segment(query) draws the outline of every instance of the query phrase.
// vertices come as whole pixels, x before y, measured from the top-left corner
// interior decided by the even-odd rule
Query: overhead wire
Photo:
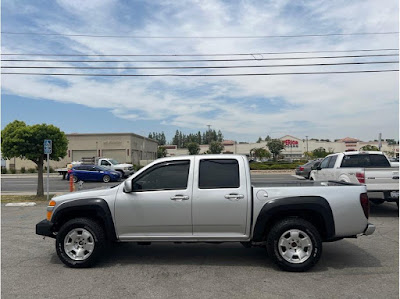
[[[79,76],[102,77],[225,77],[248,76],[265,76],[288,75],[299,75],[322,74],[339,74],[362,73],[374,73],[391,72],[395,72],[400,71],[397,69],[386,69],[382,70],[365,70],[343,71],[334,71],[312,72],[290,72],[268,73],[249,73],[227,74],[98,74],[76,73],[41,73],[19,72],[2,72],[3,75],[28,75],[41,76],[39,75],[48,76]]]
[[[334,33],[312,34],[283,35],[260,35],[238,36],[162,36],[140,35],[107,35],[85,34],[54,33],[36,32],[17,32],[3,31],[0,33],[7,35],[28,35],[51,36],[80,37],[101,38],[125,38],[148,39],[251,39],[274,38],[291,38],[314,37],[343,36],[352,36],[375,35],[387,35],[398,34],[398,31],[384,32],[364,32],[342,33]]]
[[[299,67],[322,66],[354,65],[381,64],[392,64],[400,62],[398,61],[370,61],[366,62],[350,62],[328,63],[322,63],[300,64],[289,64],[267,65],[244,65],[222,66],[168,66],[138,67],[95,67],[63,66],[1,66],[2,69],[100,69],[123,70],[127,70],[136,69],[140,70],[149,69],[155,70],[153,69],[223,69],[246,68],[258,68],[281,67]]]
[[[14,62],[74,62],[97,63],[107,63],[130,62],[162,63],[185,62],[221,62],[244,61],[263,61],[286,60],[293,60],[316,59],[327,59],[350,58],[380,57],[398,56],[398,54],[365,54],[363,55],[348,55],[328,56],[294,57],[287,57],[251,58],[229,59],[191,59],[169,60],[75,60],[53,59],[1,59],[1,61]]]

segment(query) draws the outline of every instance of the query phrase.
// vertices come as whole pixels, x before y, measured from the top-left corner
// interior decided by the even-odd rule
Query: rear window
[[[199,188],[202,189],[230,188],[240,188],[239,175],[239,167],[237,159],[204,159],[200,161],[199,182]]]
[[[348,155],[344,156],[341,166],[342,167],[390,167],[390,164],[384,155],[374,154],[363,154],[361,155]]]

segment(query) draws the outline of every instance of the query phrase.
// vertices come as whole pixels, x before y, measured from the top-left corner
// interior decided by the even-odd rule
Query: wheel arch
[[[77,218],[87,218],[92,219],[98,222],[103,228],[107,237],[107,239],[113,241],[117,239],[116,236],[115,228],[111,212],[107,203],[104,199],[98,198],[91,198],[89,199],[81,199],[74,201],[63,203],[59,208],[55,210],[51,220],[54,224],[53,230],[57,232],[63,224],[72,219]]]
[[[334,221],[332,211],[329,204],[325,198],[317,196],[299,196],[295,197],[289,197],[277,199],[269,202],[263,206],[256,220],[253,232],[253,241],[258,242],[263,241],[269,232],[275,222],[291,217],[301,218],[313,224],[320,234],[322,239],[326,241],[334,238],[335,230]]]

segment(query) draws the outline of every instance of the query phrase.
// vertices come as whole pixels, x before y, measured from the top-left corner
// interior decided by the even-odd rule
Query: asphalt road
[[[282,272],[275,267],[262,248],[245,248],[236,243],[212,244],[183,244],[155,243],[149,246],[140,246],[133,243],[120,244],[112,249],[94,269],[70,269],[60,262],[55,252],[54,240],[35,235],[35,224],[44,218],[46,206],[41,205],[34,207],[2,207],[1,216],[2,227],[1,258],[2,263],[1,292],[2,298],[221,298],[398,298],[399,264],[399,238],[398,211],[395,204],[387,203],[378,206],[372,206],[370,221],[378,227],[373,235],[330,243],[325,243],[321,260],[311,271],[304,273],[294,273]]]
[[[1,189],[3,193],[24,192],[36,192],[37,184],[37,177],[31,176],[25,177],[3,177],[1,180]],[[298,179],[294,177],[289,174],[252,174],[252,181],[257,182],[270,181],[277,182],[298,181]],[[60,177],[49,177],[49,183],[50,181],[49,188],[50,192],[69,192],[69,182],[65,180],[62,180],[60,175]],[[117,182],[104,183],[102,182],[84,182],[83,189],[88,189],[99,188],[103,187],[106,188],[119,183]],[[44,181],[44,191],[47,188],[46,179]]]

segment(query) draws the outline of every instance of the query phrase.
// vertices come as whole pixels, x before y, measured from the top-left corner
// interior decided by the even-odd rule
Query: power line
[[[292,64],[270,65],[247,65],[225,66],[179,66],[165,67],[161,66],[147,67],[86,67],[64,66],[2,66],[1,69],[113,69],[117,70],[140,69],[222,69],[245,68],[257,68],[280,67],[298,67],[321,66],[327,66],[350,65],[356,65],[379,64],[391,64],[400,62],[398,61],[371,61],[369,62],[351,62],[329,63],[323,63],[301,64]]]
[[[81,57],[144,57],[173,57],[196,56],[240,56],[263,55],[288,54],[297,54],[320,53],[327,53],[342,52],[340,53],[349,52],[364,52],[387,51],[398,51],[398,48],[384,48],[380,49],[363,49],[341,50],[332,50],[310,51],[300,51],[278,52],[259,52],[239,53],[223,54],[225,53],[203,54],[55,54],[23,53],[4,53],[0,55],[7,56],[58,56]]]
[[[132,62],[138,62],[155,63],[160,62],[160,63],[183,62],[220,62],[243,61],[251,61],[284,60],[292,60],[315,59],[322,59],[345,58],[353,58],[376,57],[381,57],[398,56],[398,54],[369,54],[367,55],[350,55],[328,56],[300,57],[284,57],[262,58],[252,58],[230,59],[192,59],[170,60],[71,60],[49,59],[1,59],[1,61],[16,62],[73,62],[104,63]]]
[[[375,35],[390,35],[399,33],[398,31],[390,32],[373,32],[337,33],[315,34],[284,35],[265,35],[243,36],[161,36],[139,35],[106,35],[84,34],[76,34],[54,33],[27,32],[14,32],[2,31],[1,34],[12,35],[28,35],[51,36],[81,37],[102,38],[125,38],[148,39],[250,39],[273,38],[290,38],[313,37],[342,36],[352,36]]]
[[[387,69],[385,70],[368,70],[346,71],[335,71],[313,72],[305,72],[267,73],[252,73],[230,74],[99,74],[69,73],[30,73],[24,72],[16,73],[2,72],[3,75],[16,75],[55,76],[81,76],[104,77],[218,77],[251,76],[263,76],[286,75],[297,75],[320,74],[339,74],[362,73],[373,73],[392,72],[396,72],[400,70],[396,69]]]

